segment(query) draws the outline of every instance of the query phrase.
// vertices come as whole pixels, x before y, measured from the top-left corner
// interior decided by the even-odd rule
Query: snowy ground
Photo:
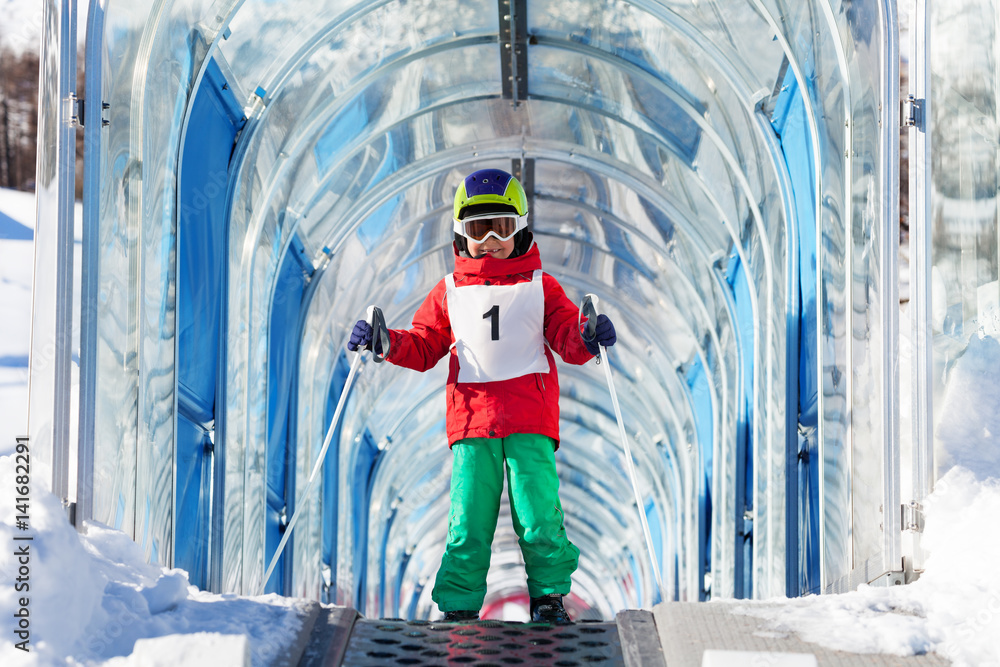
[[[138,546],[123,533],[97,524],[89,525],[82,536],[70,526],[56,497],[32,490],[29,531],[16,532],[13,499],[0,503],[0,542],[6,546],[0,560],[0,615],[5,619],[0,649],[3,665],[106,664],[116,667],[156,665],[209,664],[202,659],[193,664],[184,657],[190,649],[201,655],[220,645],[227,650],[242,651],[245,641],[254,665],[269,665],[284,654],[300,628],[308,607],[307,601],[272,595],[251,598],[205,593],[189,585],[186,572],[147,565]],[[11,645],[19,641],[13,622],[21,595],[29,598],[31,653],[23,653]],[[22,546],[28,549],[29,575],[21,584],[31,588],[19,593],[15,591],[18,563],[12,552]],[[0,489],[15,489],[15,463],[7,456],[0,460]],[[172,636],[171,640],[143,648],[136,640]],[[224,660],[211,662],[216,667],[235,663],[231,652]],[[32,541],[14,541],[17,536],[32,535]]]
[[[0,194],[0,312],[5,314],[0,336],[0,456],[13,452],[16,435],[27,435],[27,404],[28,358],[30,337],[31,291],[35,205],[33,194],[1,189]]]
[[[146,564],[138,547],[125,534],[94,523],[81,534],[68,525],[57,498],[32,489],[30,531],[16,532],[13,492],[18,485],[14,456],[0,457],[0,487],[7,495],[0,505],[0,618],[0,661],[3,665],[104,664],[119,667],[146,665],[205,664],[221,667],[233,656],[248,653],[254,665],[265,665],[284,653],[301,622],[307,603],[272,595],[252,598],[205,593],[189,585],[186,573]],[[729,602],[738,611],[767,618],[776,630],[798,633],[807,641],[842,650],[908,655],[926,652],[939,653],[957,665],[1000,665],[1000,532],[988,529],[1000,514],[1000,349],[996,337],[975,337],[953,370],[942,405],[943,419],[938,428],[942,465],[952,466],[925,505],[924,547],[929,553],[926,571],[915,584],[891,588],[864,587],[851,593],[763,603]],[[31,195],[0,190],[0,311],[5,315],[0,334],[0,455],[14,452],[14,436],[25,432],[34,201]],[[21,597],[29,597],[31,653],[18,652],[15,620]],[[10,545],[29,545],[30,580],[18,582],[18,559]],[[30,534],[32,541],[14,540]]]
[[[5,315],[0,334],[0,483],[5,496],[0,502],[0,544],[5,545],[0,560],[0,617],[15,620],[21,596],[29,599],[31,653],[17,650],[16,620],[0,622],[0,665],[106,664],[115,667],[192,664],[208,664],[223,667],[246,649],[254,665],[267,665],[286,651],[288,642],[294,639],[308,605],[305,601],[270,595],[253,598],[205,593],[189,585],[186,572],[147,565],[137,545],[123,533],[98,524],[89,525],[82,536],[70,526],[56,497],[33,488],[30,497],[30,530],[16,531],[15,491],[18,485],[15,455],[16,437],[27,433],[27,399],[35,204],[33,194],[0,189],[0,311]],[[28,545],[30,572],[28,581],[17,581],[20,563],[14,549]],[[169,636],[162,642],[136,640]],[[29,541],[16,541],[14,535],[34,537]],[[229,658],[216,658],[212,646]]]
[[[734,603],[740,612],[768,619],[776,631],[793,632],[805,640],[833,649],[864,653],[882,653],[904,656],[934,652],[961,666],[980,667],[1000,665],[1000,569],[996,568],[1000,554],[1000,534],[989,528],[1000,511],[1000,483],[996,478],[982,480],[966,468],[956,467],[937,482],[936,490],[926,504],[926,523],[922,542],[930,554],[925,572],[916,583],[889,588],[864,586],[854,592],[837,595],[814,596],[784,601],[777,606],[766,603]]]
[[[992,336],[973,336],[965,352],[952,369],[942,404],[942,417],[937,429],[939,467],[949,471],[936,481],[934,493],[924,503],[925,527],[920,541],[927,554],[926,569],[919,580],[910,585],[890,588],[865,587],[847,594],[809,597],[786,601],[777,607],[740,603],[743,612],[769,619],[777,630],[793,631],[805,640],[838,650],[905,655],[933,652],[950,659],[955,665],[1000,666],[1000,532],[990,528],[1000,515],[1000,373],[1000,342]]]

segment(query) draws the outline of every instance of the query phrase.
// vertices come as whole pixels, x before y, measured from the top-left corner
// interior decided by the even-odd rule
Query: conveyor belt
[[[353,667],[411,665],[468,665],[472,667],[502,667],[506,665],[522,665],[564,667],[595,665],[641,667],[661,667],[663,663],[651,613],[644,611],[627,611],[620,614],[615,622],[583,622],[565,626],[486,620],[469,623],[452,623],[387,619],[365,619],[349,608],[324,607],[315,624],[309,644],[299,664],[304,667]],[[629,644],[628,650],[622,650],[625,643]]]
[[[744,605],[734,601],[711,603],[665,603],[656,606],[653,611],[629,610],[620,611],[613,622],[583,622],[565,626],[485,620],[472,623],[453,623],[362,618],[353,608],[322,606],[311,630],[306,648],[299,663],[299,667],[393,667],[397,665],[468,665],[476,667],[515,665],[550,666],[623,665],[627,667],[702,667],[707,664],[731,667],[779,664],[826,667],[943,667],[949,661],[936,654],[909,656],[847,653],[804,642],[792,633],[775,630],[759,618],[742,613]]]
[[[500,667],[517,664],[544,667],[579,667],[585,665],[622,665],[621,649],[617,627],[614,623],[583,623],[567,626],[485,620],[472,623],[446,623],[389,619],[373,620],[361,619],[356,622],[342,663],[346,665],[387,667],[397,665],[468,665],[472,667]]]

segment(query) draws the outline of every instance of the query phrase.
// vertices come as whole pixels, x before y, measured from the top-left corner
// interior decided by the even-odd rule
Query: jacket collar
[[[480,259],[475,259],[458,255],[457,249],[455,255],[455,277],[462,276],[484,278],[489,278],[524,273],[529,273],[541,268],[540,255],[536,244],[532,244],[531,248],[523,255],[510,259],[496,259],[488,256]]]

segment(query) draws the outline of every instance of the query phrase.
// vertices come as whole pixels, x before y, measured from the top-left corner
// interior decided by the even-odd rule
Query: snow
[[[925,570],[917,581],[907,586],[885,587],[861,586],[857,591],[836,595],[810,596],[786,601],[733,604],[738,611],[767,619],[775,631],[795,633],[807,641],[833,649],[864,653],[883,653],[904,656],[933,652],[948,658],[954,665],[983,667],[1000,664],[1000,532],[990,529],[1000,514],[1000,386],[996,369],[1000,367],[1000,342],[990,335],[973,335],[966,350],[950,372],[938,428],[938,457],[944,473],[935,483],[934,491],[924,502],[925,524],[920,546],[928,553]]]
[[[20,227],[24,227],[30,232],[35,229],[36,207],[34,193],[2,188],[0,188],[0,239],[10,238],[5,232],[9,229],[13,231]]]
[[[15,590],[19,564],[12,548],[0,553],[0,617],[15,618],[20,596],[28,595],[32,652],[16,651],[10,625],[6,625],[0,644],[3,665],[105,664],[117,667],[161,665],[266,665],[283,655],[299,629],[310,602],[272,595],[251,598],[207,593],[189,585],[187,573],[147,564],[136,544],[125,533],[91,522],[80,535],[68,522],[58,499],[33,486],[30,498],[30,530],[18,536],[32,535],[32,541],[15,542],[15,507],[11,493],[0,505],[0,544],[29,547],[31,576],[24,591]],[[0,489],[13,490],[16,486],[15,436],[27,433],[27,401],[35,195],[0,188],[0,311],[6,315],[0,335],[0,456]],[[81,211],[77,204],[76,238],[79,243]]]
[[[995,566],[1000,552],[1000,533],[983,528],[992,524],[1000,509],[1000,479],[984,478],[958,465],[937,481],[935,490],[925,504],[926,521],[922,541],[929,554],[924,572],[918,581],[906,586],[886,587],[861,586],[857,591],[836,595],[811,596],[779,602],[738,603],[735,610],[766,619],[776,632],[793,632],[805,640],[828,648],[863,653],[881,653],[905,656],[934,652],[951,660],[954,665],[984,666],[1000,664],[1000,570]]]
[[[227,665],[246,651],[252,665],[269,665],[284,655],[295,640],[312,602],[272,594],[254,597],[210,594],[190,585],[185,571],[147,564],[139,547],[125,534],[97,523],[88,523],[81,535],[70,525],[58,499],[33,485],[30,498],[30,528],[26,531],[16,531],[14,502],[0,502],[0,542],[6,546],[0,554],[0,617],[12,619],[21,607],[19,597],[26,596],[29,601],[31,652],[17,651],[8,625],[0,644],[5,665],[105,664],[123,667],[156,664],[192,664],[190,654],[225,654],[224,659],[210,661],[204,656],[196,664]],[[9,456],[0,458],[0,489],[16,488],[15,461]],[[15,591],[20,564],[16,549],[26,549],[29,572],[25,590]],[[165,638],[153,643],[142,642],[150,638]],[[14,540],[29,535],[31,540]]]
[[[306,601],[271,595],[250,598],[206,593],[189,584],[186,572],[147,564],[138,546],[125,533],[91,522],[81,535],[69,523],[57,498],[33,486],[30,496],[30,531],[15,531],[14,490],[16,486],[15,436],[27,433],[27,391],[35,210],[34,194],[0,188],[0,311],[6,315],[0,338],[0,489],[10,490],[0,503],[0,544],[6,545],[0,554],[0,618],[13,619],[21,596],[28,595],[31,633],[30,654],[14,649],[13,625],[5,622],[0,640],[0,662],[5,665],[106,664],[116,667],[191,664],[219,667],[245,664],[269,664],[285,652],[295,638],[309,605]],[[16,591],[19,564],[10,545],[29,545],[30,578],[27,591]],[[77,240],[80,236],[81,209],[77,204]],[[15,534],[33,536],[31,541],[14,541]]]
[[[1000,383],[996,382],[1000,364],[1000,342],[992,336],[973,336],[962,356],[951,370],[941,407],[943,417],[937,431],[939,441],[948,445],[940,452],[940,467],[946,470],[954,466],[962,466],[976,472],[980,479],[1000,476]]]
[[[179,665],[199,667],[233,667],[251,664],[251,657],[247,638],[239,635],[226,635],[215,633],[202,633],[198,632],[186,635],[175,635],[137,640],[132,656],[128,658],[117,658],[109,660],[105,664],[110,667],[123,667],[130,664],[140,664],[144,667],[175,667]]]
[[[16,438],[27,434],[28,386],[34,244],[33,240],[36,217],[35,193],[0,188],[0,312],[5,314],[0,342],[0,456],[12,453]],[[75,268],[78,276],[82,235],[82,203],[76,202],[74,209]],[[78,326],[78,306],[74,315],[74,326]],[[75,282],[78,298],[79,278]]]
[[[3,333],[0,337],[0,455],[7,454],[13,450],[16,436],[27,434],[27,409],[28,355],[30,344],[31,287],[33,267],[33,232],[35,224],[35,194],[0,188],[0,313],[4,313]]]

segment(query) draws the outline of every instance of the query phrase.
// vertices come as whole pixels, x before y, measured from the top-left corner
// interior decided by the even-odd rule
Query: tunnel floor
[[[351,608],[322,606],[297,665],[301,667],[375,666],[390,667],[397,665],[469,665],[473,667],[500,667],[508,665],[536,665],[544,667],[572,667],[590,665],[663,665],[652,613],[647,611],[623,611],[612,621],[586,621],[564,626],[509,621],[485,620],[469,623],[447,623],[439,621],[409,621],[395,618],[367,620]],[[648,662],[647,657],[657,657],[658,661]]]
[[[499,667],[516,664],[563,667],[575,667],[592,664],[613,665],[623,664],[618,630],[615,623],[582,623],[566,626],[486,620],[470,623],[449,623],[384,619],[371,620],[359,619],[355,624],[342,663],[346,665],[442,665],[461,664],[476,667]]]
[[[785,665],[801,667],[943,667],[950,662],[938,654],[909,655],[850,653],[808,643],[790,632],[776,631],[761,619],[739,611],[734,603],[670,602],[657,605],[653,610],[622,610],[610,621],[586,621],[565,626],[490,620],[467,623],[362,618],[353,608],[316,605],[314,621],[304,627],[300,645],[276,665],[306,667],[393,667],[397,665],[468,665],[475,667],[518,665],[547,666],[622,665],[629,667],[685,667],[765,665]]]

